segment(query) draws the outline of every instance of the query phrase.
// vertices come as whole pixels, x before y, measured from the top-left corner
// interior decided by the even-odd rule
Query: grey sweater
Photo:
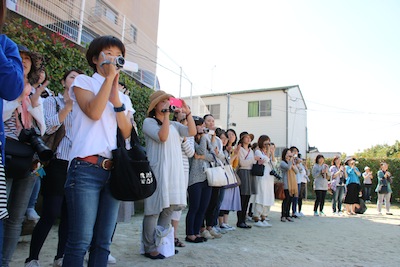
[[[190,164],[189,179],[188,186],[190,186],[196,183],[202,182],[206,180],[206,175],[204,171],[204,167],[209,166],[209,162],[213,162],[214,158],[210,151],[213,151],[212,146],[209,150],[207,144],[211,144],[209,141],[207,136],[203,135],[200,140],[199,145],[196,141],[194,144],[195,149],[195,153],[199,155],[205,155],[205,160],[201,159],[197,159],[193,156],[190,160]]]

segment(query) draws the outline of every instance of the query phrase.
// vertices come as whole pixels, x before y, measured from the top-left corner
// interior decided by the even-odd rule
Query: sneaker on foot
[[[272,225],[265,220],[261,222],[263,223],[265,227],[272,227]]]
[[[302,217],[306,216],[300,211],[299,213],[301,217]]]
[[[56,260],[54,260],[53,265],[53,267],[62,267],[63,259],[64,258],[60,258]]]
[[[212,235],[211,234],[208,230],[203,230],[205,231],[201,232],[201,237],[208,239],[214,239],[214,236]]]
[[[37,213],[34,208],[28,208],[26,212],[26,216],[28,220],[37,221],[41,218],[40,217]]]
[[[343,214],[340,210],[340,212],[338,212],[338,216],[343,216]]]
[[[264,223],[260,222],[262,221],[258,221],[254,223],[254,226],[261,227],[265,227]]]
[[[221,229],[224,229],[228,231],[231,231],[236,229],[237,228],[233,227],[226,223],[222,223],[220,226]]]
[[[219,226],[215,226],[214,228],[217,233],[226,234],[227,232],[227,230],[222,228]]]
[[[318,212],[316,210],[314,213],[314,216],[319,216]]]
[[[300,213],[296,212],[293,214],[298,217],[301,217],[302,215]]]
[[[24,266],[27,267],[39,267],[41,266],[38,260],[32,260],[26,263],[25,264]]]
[[[213,227],[210,231],[209,229],[209,233],[216,238],[221,238],[222,236],[222,234],[217,232],[215,229],[215,227]]]
[[[323,211],[320,211],[319,214],[321,216],[326,216]]]
[[[386,215],[392,215],[394,214],[390,212],[386,212]]]
[[[111,252],[108,257],[108,264],[116,264],[116,258],[111,255]]]

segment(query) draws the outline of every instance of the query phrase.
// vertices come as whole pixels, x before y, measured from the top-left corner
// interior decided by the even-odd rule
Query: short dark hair
[[[258,146],[261,150],[264,146],[264,142],[268,140],[270,140],[270,138],[266,135],[261,135],[259,138],[257,144],[258,142]]]
[[[322,154],[318,154],[320,155],[317,155],[315,162],[317,165],[318,163],[318,162],[320,158],[324,158],[325,159],[323,155]]]
[[[204,121],[206,118],[206,117],[210,116],[214,118],[215,117],[211,114],[205,114],[203,117]]]
[[[101,36],[94,39],[90,44],[86,54],[86,58],[89,64],[96,73],[97,71],[96,64],[93,63],[93,58],[98,58],[99,55],[102,50],[106,48],[113,47],[113,46],[117,47],[121,50],[123,58],[124,56],[125,58],[125,47],[121,40],[116,37],[109,35],[105,35],[107,36]]]
[[[292,153],[294,150],[298,150],[296,151],[299,152],[299,149],[297,147],[293,146],[289,148]]]

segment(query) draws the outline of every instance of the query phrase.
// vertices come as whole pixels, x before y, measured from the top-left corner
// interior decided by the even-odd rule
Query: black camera
[[[272,175],[278,179],[279,180],[283,179],[282,178],[275,170],[271,170],[270,173],[270,175]]]
[[[49,161],[53,156],[53,152],[49,147],[48,148],[44,142],[36,132],[33,128],[29,129],[22,129],[22,130],[19,136],[19,141],[29,143],[37,154],[38,154],[39,159],[42,161]]]
[[[124,68],[123,67],[125,63],[125,59],[121,56],[119,56],[115,58],[115,65],[117,68],[118,69]]]

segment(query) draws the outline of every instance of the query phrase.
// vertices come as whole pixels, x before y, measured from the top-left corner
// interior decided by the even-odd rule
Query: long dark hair
[[[234,142],[230,145],[235,146],[237,142],[237,140],[238,138],[236,133],[234,129],[227,129],[226,133],[228,134],[228,132],[232,132],[235,136],[235,139]],[[228,143],[229,145],[229,140]]]
[[[288,163],[286,160],[286,155],[289,150],[290,152],[290,149],[289,148],[285,148],[282,152],[281,159],[283,161],[287,163]]]

